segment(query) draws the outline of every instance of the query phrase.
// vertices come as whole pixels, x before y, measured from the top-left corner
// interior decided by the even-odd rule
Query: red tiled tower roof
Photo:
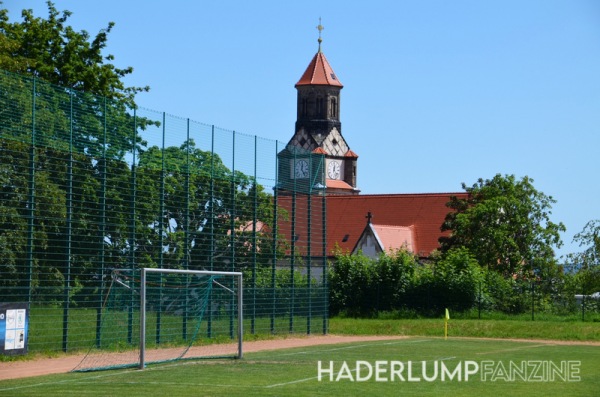
[[[320,51],[315,54],[315,55],[304,73],[300,79],[296,84],[295,87],[309,85],[323,85],[336,86],[341,88],[343,87],[342,83],[338,80],[336,75],[327,60],[324,54]]]
[[[344,156],[350,158],[357,158],[359,157],[354,151],[350,150],[348,150]]]

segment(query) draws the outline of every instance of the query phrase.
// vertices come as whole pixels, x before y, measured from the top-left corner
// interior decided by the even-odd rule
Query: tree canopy
[[[498,174],[491,179],[480,179],[470,187],[463,183],[462,187],[469,194],[467,199],[452,197],[447,206],[453,210],[447,216],[441,228],[442,231],[450,231],[451,235],[440,239],[442,251],[446,252],[452,248],[462,246],[468,248],[481,265],[498,271],[507,276],[539,270],[555,262],[553,248],[563,245],[559,234],[567,229],[562,223],[555,223],[550,220],[551,206],[555,200],[534,188],[532,179],[526,176],[519,180],[513,175],[503,176]]]
[[[567,257],[571,263],[572,271],[577,273],[577,276],[586,293],[591,293],[600,292],[600,220],[591,220],[584,226],[583,230],[574,236],[574,241],[579,243],[579,246],[583,248],[583,251],[571,254]]]
[[[142,117],[133,118],[132,110],[137,108],[134,97],[138,93],[148,91],[149,87],[127,87],[122,79],[133,72],[133,67],[119,68],[113,64],[114,56],[104,54],[110,32],[115,24],[111,22],[93,37],[85,30],[77,31],[68,25],[69,11],[59,12],[51,1],[47,1],[48,15],[46,19],[34,16],[33,10],[22,10],[22,21],[10,22],[7,9],[0,9],[0,69],[24,76],[19,83],[15,78],[4,73],[0,74],[0,106],[7,114],[1,129],[3,134],[22,141],[31,141],[31,135],[34,130],[36,143],[66,150],[71,146],[74,152],[122,160],[135,147],[140,152],[146,144],[141,138],[139,132],[144,130],[150,125],[160,125],[159,121],[152,120]],[[45,82],[36,84],[37,79]],[[34,125],[35,129],[28,127]]]
[[[596,267],[600,267],[600,220],[591,220],[584,226],[583,230],[574,236],[574,241],[579,243],[579,247],[584,247],[584,252],[573,254],[570,257],[573,261],[587,268]]]
[[[51,1],[47,1],[48,18],[35,17],[31,9],[22,10],[22,22],[10,22],[7,8],[0,9],[0,68],[16,73],[31,75],[51,83],[124,102],[130,107],[135,107],[135,93],[148,91],[150,87],[126,87],[122,79],[133,72],[133,67],[119,68],[112,63],[115,58],[112,54],[104,55],[103,51],[107,45],[108,36],[114,26],[114,22],[110,22],[92,38],[86,30],[78,31],[67,25],[68,20],[72,13],[68,11],[59,12]]]
[[[162,225],[168,232],[169,239],[163,243],[174,263],[181,263],[184,259],[189,260],[188,267],[198,269],[207,269],[214,266],[227,271],[223,264],[228,261],[233,265],[229,258],[235,253],[235,265],[240,268],[251,265],[252,251],[256,247],[259,263],[272,259],[272,241],[268,235],[261,234],[261,238],[253,241],[253,224],[255,217],[264,223],[272,223],[272,196],[265,193],[263,188],[251,177],[239,171],[233,172],[227,168],[219,156],[197,148],[194,141],[190,139],[178,147],[168,147],[162,150],[154,145],[141,155],[138,167],[138,183],[143,184],[146,197],[153,203],[163,202],[163,211]],[[190,253],[189,259],[178,257],[186,244]],[[159,181],[164,177],[164,183],[162,189]]]

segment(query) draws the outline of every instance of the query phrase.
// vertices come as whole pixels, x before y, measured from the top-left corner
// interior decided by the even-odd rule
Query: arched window
[[[316,103],[316,109],[318,117],[323,117],[324,115],[324,102],[322,97],[318,97]]]
[[[337,99],[334,97],[332,97],[330,101],[330,117],[333,118],[337,118],[338,114],[337,107]]]

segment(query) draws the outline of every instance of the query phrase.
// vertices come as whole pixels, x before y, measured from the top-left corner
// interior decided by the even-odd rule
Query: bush
[[[387,311],[399,308],[406,300],[406,294],[413,283],[414,274],[417,263],[416,258],[410,253],[404,250],[399,250],[387,255],[383,254],[376,259],[369,258],[360,253],[354,255],[344,254],[337,255],[335,263],[330,267],[329,281],[330,295],[330,314],[335,315],[342,313],[349,316],[372,316],[381,311]]]
[[[537,313],[572,314],[583,310],[574,297],[584,290],[581,274],[567,275],[557,272],[543,276],[536,273],[518,277],[505,277],[497,271],[482,269],[469,250],[463,247],[457,247],[442,254],[432,256],[431,262],[420,264],[410,252],[400,250],[392,254],[382,255],[376,259],[370,259],[361,254],[353,255],[338,255],[337,260],[330,268],[329,282],[330,304],[330,314],[335,315],[377,317],[386,312],[393,317],[401,313],[401,317],[442,316],[446,307],[457,313],[466,313],[472,310],[503,313],[509,315],[525,314],[533,310]],[[597,313],[600,308],[600,300],[587,299],[585,309],[586,313]]]
[[[486,274],[483,292],[484,296],[483,301],[485,303],[482,308],[485,310],[497,310],[509,314],[518,314],[523,313],[531,308],[531,292],[530,283],[526,283],[522,281],[518,281],[511,278],[505,278],[500,274],[494,271],[488,271]]]
[[[480,284],[483,278],[483,273],[479,265],[467,249],[462,247],[450,250],[444,255],[438,258],[432,263],[426,265],[419,269],[411,294],[411,298],[407,305],[429,315],[438,315],[448,308],[457,311],[463,311],[471,309],[478,301]]]

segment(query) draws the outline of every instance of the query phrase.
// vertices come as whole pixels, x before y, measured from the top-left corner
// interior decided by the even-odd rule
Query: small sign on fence
[[[0,303],[0,354],[7,355],[25,354],[27,351],[28,329],[29,303]]]

